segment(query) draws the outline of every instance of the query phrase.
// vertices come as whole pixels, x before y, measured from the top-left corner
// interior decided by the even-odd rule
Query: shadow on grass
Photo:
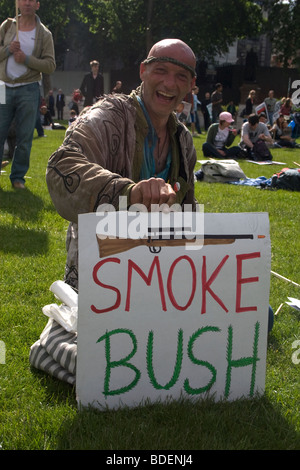
[[[45,395],[47,404],[53,403],[55,400],[59,405],[64,404],[69,404],[77,409],[76,393],[75,388],[71,385],[54,377],[51,376],[45,372],[37,369],[30,364],[30,371],[34,376],[46,393]],[[35,341],[39,338],[35,338],[34,342]]]
[[[43,199],[35,195],[27,189],[23,190],[18,190],[2,191],[1,189],[0,196],[0,209],[2,213],[8,213],[13,215],[17,217],[21,220],[27,220],[34,221],[38,220],[40,211],[43,209],[44,205]]]
[[[39,254],[43,254],[47,253],[48,249],[49,240],[48,233],[44,231],[29,229],[22,228],[18,227],[6,226],[0,225],[0,238],[1,242],[0,247],[0,251],[7,253],[21,254],[25,256],[30,256]]]
[[[113,452],[120,450],[136,451],[131,455],[139,456],[139,451],[151,450],[158,451],[168,451],[181,450],[187,452],[202,450],[296,450],[300,448],[300,435],[295,428],[284,416],[280,403],[272,402],[266,395],[249,399],[241,399],[230,402],[226,401],[215,402],[211,399],[187,400],[170,400],[165,403],[148,403],[134,408],[124,407],[117,410],[87,408],[77,409],[75,388],[49,376],[43,372],[32,370],[47,391],[46,398],[48,405],[54,402],[73,406],[76,412],[62,421],[58,434],[55,438],[55,447],[51,450],[98,450],[109,451],[104,454],[112,458]]]
[[[148,405],[134,409],[125,408],[117,411],[108,410],[102,411],[87,409],[77,413],[73,419],[68,419],[62,424],[60,434],[57,440],[57,449],[64,450],[128,450],[259,450],[294,450],[300,447],[300,437],[293,427],[283,416],[278,405],[271,403],[267,397],[260,398],[239,400],[232,402],[214,402],[210,400],[201,400],[193,403],[186,400],[164,404]]]

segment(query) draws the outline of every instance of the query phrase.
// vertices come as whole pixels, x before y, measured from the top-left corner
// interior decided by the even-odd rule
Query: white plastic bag
[[[62,281],[55,281],[50,287],[50,291],[54,293],[55,297],[64,303],[60,305],[54,304],[47,305],[42,308],[43,313],[50,318],[52,318],[63,327],[66,331],[76,333],[77,331],[78,305],[78,294],[67,284]]]
[[[71,286],[60,280],[59,281],[55,281],[50,287],[50,291],[55,295],[55,297],[62,301],[64,304],[71,308],[72,307],[77,307],[78,305],[78,295]]]

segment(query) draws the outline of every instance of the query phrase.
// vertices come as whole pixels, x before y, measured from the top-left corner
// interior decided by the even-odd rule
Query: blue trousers
[[[39,102],[39,84],[37,82],[26,85],[13,87],[6,87],[6,104],[0,104],[0,164],[2,160],[4,145],[12,121],[15,120],[16,136],[16,144],[11,169],[10,179],[13,184],[16,180],[25,184],[25,176],[29,168],[31,147],[36,121],[37,110]]]

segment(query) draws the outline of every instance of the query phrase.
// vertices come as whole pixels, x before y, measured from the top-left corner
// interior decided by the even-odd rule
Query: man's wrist
[[[7,46],[6,49],[6,54],[8,57],[12,55],[13,54],[10,50],[10,46]]]

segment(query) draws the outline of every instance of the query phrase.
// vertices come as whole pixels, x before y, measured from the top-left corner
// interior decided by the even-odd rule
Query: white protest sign
[[[125,405],[132,407],[145,402],[184,397],[193,399],[210,395],[217,400],[224,398],[231,400],[264,392],[265,380],[270,272],[270,244],[268,215],[264,213],[204,214],[204,245],[194,246],[189,241],[184,245],[172,239],[167,246],[149,246],[142,235],[147,232],[147,213],[131,219],[125,211],[119,224],[114,224],[118,231],[122,225],[123,238],[135,228],[141,235],[140,240],[111,240],[107,238],[113,219],[100,219],[96,213],[79,215],[79,268],[78,345],[76,382],[78,403],[87,406],[116,408]],[[178,213],[174,219],[174,225],[179,228],[182,221]],[[162,216],[161,229],[165,226]]]
[[[255,112],[259,117],[263,112],[266,116],[267,122],[269,122],[269,116],[267,106],[265,102],[264,102],[260,104],[255,108]]]

